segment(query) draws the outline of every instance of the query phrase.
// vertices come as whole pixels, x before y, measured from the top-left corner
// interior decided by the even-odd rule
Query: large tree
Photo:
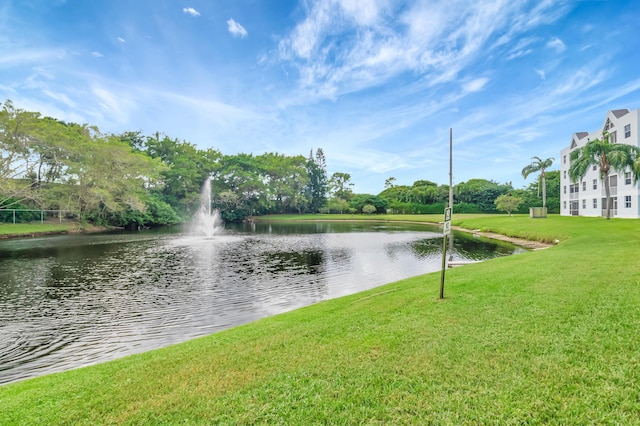
[[[334,197],[348,201],[352,198],[353,194],[351,186],[355,185],[351,181],[351,175],[348,173],[336,172],[331,175],[329,182],[329,186],[333,193]]]
[[[306,159],[302,156],[288,156],[276,153],[266,153],[256,157],[261,179],[265,183],[265,187],[269,203],[276,213],[284,213],[292,211],[298,211],[299,213],[307,207],[307,200],[304,193],[308,183],[308,178],[306,166]]]
[[[162,199],[173,207],[185,218],[189,217],[197,211],[201,188],[205,180],[213,175],[219,170],[222,154],[215,149],[201,150],[191,143],[170,138],[163,134],[157,133],[146,139],[146,154],[163,162],[168,167],[163,171],[164,186],[162,190]],[[135,149],[138,144],[125,134],[120,137]]]
[[[582,147],[574,150],[570,153],[571,163],[569,170],[569,175],[572,181],[576,182],[582,180],[586,175],[589,169],[593,166],[599,167],[599,174],[604,183],[606,202],[606,218],[610,220],[611,204],[611,191],[610,187],[609,174],[611,170],[622,172],[629,168],[634,176],[634,181],[637,182],[640,172],[640,148],[631,145],[611,143],[609,139],[609,133],[605,130],[602,135],[601,139],[595,139],[588,142]]]
[[[539,178],[542,184],[542,195],[543,207],[546,207],[546,170],[553,164],[554,158],[548,158],[544,160],[538,157],[532,157],[533,162],[526,166],[522,170],[522,176],[526,179],[529,175],[533,173],[540,172],[540,176]]]
[[[86,135],[84,140],[78,139],[78,145],[72,150],[68,164],[66,186],[69,200],[74,203],[83,218],[90,218],[100,221],[106,221],[108,216],[128,210],[137,211],[145,211],[144,196],[147,190],[158,184],[161,172],[165,169],[161,162],[141,153],[133,153],[130,146],[116,136],[108,135]]]
[[[15,108],[10,100],[6,100],[0,111],[0,208],[7,208],[21,201],[35,198],[36,192],[32,190],[32,178],[37,168],[37,157],[33,149],[36,138],[36,129],[41,118],[39,113],[27,111]]]
[[[306,164],[308,178],[308,182],[306,190],[310,211],[316,213],[326,204],[326,195],[328,188],[328,180],[326,168],[326,160],[322,148],[318,148],[314,158],[313,151],[311,151]]]
[[[469,181],[460,183],[454,186],[454,194],[457,200],[465,203],[476,204],[481,211],[486,212],[490,212],[495,211],[495,199],[499,196],[507,193],[513,190],[511,183],[502,184],[492,181],[484,179],[470,179]]]

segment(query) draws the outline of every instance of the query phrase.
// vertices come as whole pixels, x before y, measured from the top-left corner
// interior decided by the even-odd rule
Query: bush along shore
[[[403,280],[354,295],[327,301],[181,344],[98,365],[0,386],[0,424],[467,424],[635,424],[640,417],[640,338],[640,280],[638,220],[550,216],[546,219],[531,219],[526,216],[454,216],[452,224],[468,229],[558,244],[553,247],[447,270],[444,301],[438,298],[440,272]],[[442,220],[422,217],[409,220]]]

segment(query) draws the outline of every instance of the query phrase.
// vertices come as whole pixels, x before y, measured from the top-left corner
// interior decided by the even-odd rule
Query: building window
[[[613,131],[615,132],[611,132],[609,136],[609,142],[612,143],[616,143],[617,141],[617,132]]]
[[[567,188],[568,187],[564,186],[563,187],[564,194],[568,193],[567,192]]]
[[[567,157],[565,154],[563,157],[563,162],[565,165],[567,161]]]
[[[567,171],[565,170],[563,174],[564,179],[568,178],[567,177]]]
[[[593,189],[596,190],[597,188],[597,179],[593,179]]]
[[[597,168],[597,165],[594,164],[592,167],[592,169],[594,172]]]
[[[629,138],[631,135],[630,124],[628,124],[624,126],[625,138]]]
[[[587,187],[587,185],[586,181],[583,181],[582,183],[583,189],[581,190],[586,191]]]
[[[631,196],[625,196],[625,208],[631,208]]]
[[[631,172],[625,172],[625,185],[630,185],[631,183]]]
[[[586,199],[583,199],[582,202],[582,208],[585,209],[586,209]]]
[[[593,208],[596,209],[597,209],[597,199],[595,198],[592,200],[593,204]]]
[[[565,201],[563,201],[563,209],[566,210],[567,208],[567,202]]]

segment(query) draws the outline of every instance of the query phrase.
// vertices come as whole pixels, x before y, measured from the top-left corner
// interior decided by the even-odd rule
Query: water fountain
[[[217,209],[212,211],[211,206],[211,183],[210,178],[207,178],[203,186],[200,199],[200,207],[192,222],[192,234],[199,235],[203,235],[210,238],[222,230],[224,224]]]

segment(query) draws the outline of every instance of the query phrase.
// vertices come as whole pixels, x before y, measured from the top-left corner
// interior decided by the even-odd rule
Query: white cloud
[[[566,46],[558,37],[552,39],[545,45],[549,48],[555,50],[559,53],[564,51],[565,49],[566,51]]]
[[[553,1],[544,1],[531,5],[506,0],[469,2],[464,0],[418,2],[407,6],[400,5],[384,0],[367,0],[368,7],[362,7],[354,0],[309,0],[305,18],[279,43],[278,54],[281,61],[290,62],[299,69],[299,85],[309,97],[335,99],[342,95],[382,85],[403,73],[410,73],[432,86],[455,81],[462,71],[478,60],[495,52],[511,59],[531,53],[530,45],[538,39],[532,37],[521,39],[510,49],[508,44],[536,25],[552,22],[566,12],[566,7],[555,8]],[[552,46],[559,50],[560,44],[556,41]],[[478,79],[478,90],[485,83]]]
[[[531,53],[532,53],[532,49],[528,49],[524,50],[521,50],[512,52],[511,54],[507,56],[506,60],[511,60],[519,57],[527,55]]]
[[[544,70],[536,69],[535,68],[535,72],[539,75],[540,78],[544,80],[546,77],[546,72]]]
[[[97,97],[96,101],[101,110],[94,112],[94,115],[106,117],[106,121],[112,120],[118,123],[127,123],[129,119],[128,107],[131,102],[126,96],[122,96],[124,93],[117,93],[102,87],[94,86],[92,89],[93,94]]]
[[[77,104],[65,93],[60,92],[52,90],[46,87],[42,87],[42,92],[49,98],[65,105],[72,109],[77,109]]]
[[[98,58],[104,56],[103,54],[97,51],[93,51],[92,53],[91,51],[91,55]]]
[[[481,91],[489,80],[488,78],[482,77],[483,78],[478,78],[467,82],[463,84],[463,92],[466,93],[471,93]]]
[[[247,37],[248,33],[244,27],[234,20],[235,19],[229,18],[231,19],[227,20],[228,30],[234,37],[238,37],[242,38]]]
[[[352,20],[358,25],[363,26],[372,25],[378,22],[379,17],[383,10],[388,9],[387,1],[373,0],[337,0],[338,3],[344,13],[345,16]]]
[[[28,63],[42,63],[57,59],[61,59],[66,56],[66,52],[61,49],[32,49],[34,50],[25,49],[11,52],[4,52],[0,57],[0,66],[13,66],[22,65]]]
[[[125,39],[121,37],[117,37],[117,41],[121,43],[125,43],[126,41]]]
[[[187,7],[183,8],[183,13],[188,14],[195,17],[201,15],[197,10],[191,7]]]
[[[526,37],[520,39],[517,43],[509,52],[506,58],[507,60],[511,60],[519,57],[527,55],[534,51],[529,47],[538,40],[535,38],[530,37]]]

